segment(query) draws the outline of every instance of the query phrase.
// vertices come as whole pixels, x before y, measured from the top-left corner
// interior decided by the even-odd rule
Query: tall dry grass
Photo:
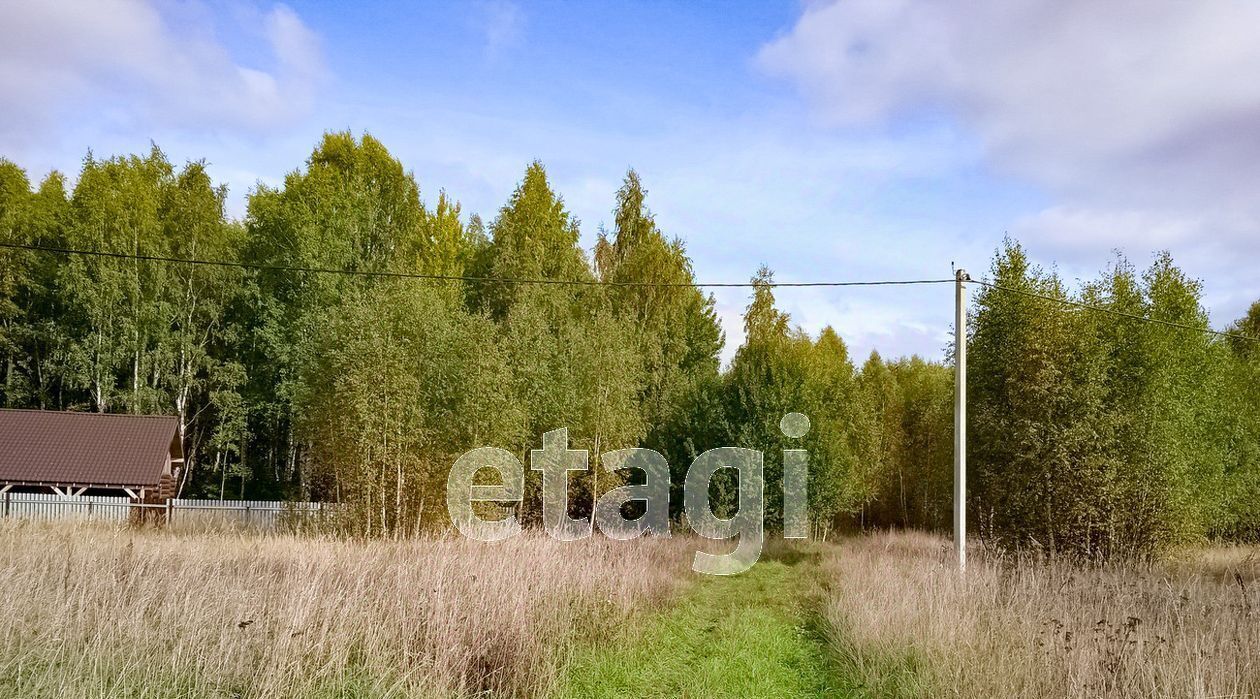
[[[965,580],[957,575],[946,540],[922,534],[887,533],[845,540],[825,561],[829,589],[824,613],[835,648],[866,694],[877,696],[1036,697],[1260,697],[1260,554],[1256,549],[1236,548],[1191,552],[1165,563],[1092,566],[985,555],[983,551],[973,551]]]
[[[687,541],[650,539],[622,543],[597,538],[569,544],[527,535],[496,544],[449,539],[390,542],[110,528],[99,525],[0,521],[0,695],[23,697],[248,697],[534,695],[546,689],[574,643],[588,642],[622,619],[632,607],[658,604],[686,578],[691,557]]]

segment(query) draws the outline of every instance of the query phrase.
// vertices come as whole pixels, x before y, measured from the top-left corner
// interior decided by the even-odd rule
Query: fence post
[[[4,517],[8,517],[10,512],[10,493],[7,489],[4,493],[4,502],[3,513]]]
[[[172,522],[173,508],[173,498],[166,498],[165,518],[165,522],[168,526]]]

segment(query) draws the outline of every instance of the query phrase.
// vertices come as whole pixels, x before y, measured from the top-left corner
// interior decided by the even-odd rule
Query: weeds
[[[965,579],[951,566],[947,541],[921,534],[883,534],[845,540],[824,563],[832,582],[826,613],[845,665],[874,696],[1043,697],[1260,696],[1260,624],[1251,611],[1258,600],[1253,582],[1260,573],[1253,551],[1243,548],[1211,549],[1186,553],[1166,563],[1082,564],[973,552]]]
[[[494,545],[449,538],[386,541],[110,528],[85,524],[2,522],[0,534],[0,697],[233,697],[535,695],[548,689],[573,646],[622,621],[634,606],[661,604],[689,574],[690,544],[682,539],[618,542],[598,538],[568,544],[528,535]]]

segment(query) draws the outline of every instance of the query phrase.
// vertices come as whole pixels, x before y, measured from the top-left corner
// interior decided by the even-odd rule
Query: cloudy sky
[[[640,171],[661,228],[685,239],[704,281],[743,281],[763,262],[783,281],[949,277],[952,263],[982,272],[1007,233],[1069,279],[1092,277],[1120,250],[1141,267],[1162,248],[1203,282],[1215,325],[1224,326],[1260,296],[1260,40],[1260,4],[1246,0],[1159,1],[841,0],[834,2],[549,3],[503,0],[419,3],[183,3],[142,0],[44,1],[0,0],[0,152],[38,177],[55,167],[73,175],[89,147],[98,155],[144,151],[153,140],[176,162],[202,158],[230,189],[232,211],[239,216],[255,183],[275,183],[303,162],[323,130],[347,129],[375,134],[415,173],[428,200],[444,187],[470,210],[492,219],[532,158],[543,160],[591,245],[627,166]],[[780,304],[811,332],[833,324],[857,353],[942,355],[953,311],[949,287],[780,290]],[[718,294],[729,341],[739,342],[744,292]]]

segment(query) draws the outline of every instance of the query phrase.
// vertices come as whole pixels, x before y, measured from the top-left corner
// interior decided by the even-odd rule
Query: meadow
[[[1260,695],[1260,551],[1245,547],[1187,549],[1160,562],[1087,565],[974,550],[965,579],[950,566],[948,541],[922,533],[883,533],[791,545],[773,542],[753,570],[731,577],[701,576],[688,570],[698,540],[690,535],[619,542],[598,537],[564,544],[532,533],[493,545],[453,538],[376,540],[171,527],[164,529],[7,520],[0,526],[0,697],[591,697],[595,696],[696,697],[1243,697]]]
[[[686,544],[679,539],[633,544],[597,539],[565,544],[540,536],[520,536],[505,547],[453,538],[405,541],[355,540],[217,532],[115,528],[85,524],[2,521],[0,529],[0,695],[15,697],[383,697],[501,695],[531,696],[547,690],[574,644],[597,642],[602,631],[625,617],[633,605],[662,604],[690,574]]]
[[[823,566],[826,589],[824,613],[841,666],[867,697],[1256,697],[1260,691],[1260,549],[1240,546],[1189,548],[1160,561],[1083,564],[973,550],[965,579],[957,575],[946,540],[923,534],[882,534],[848,540],[830,552]]]

